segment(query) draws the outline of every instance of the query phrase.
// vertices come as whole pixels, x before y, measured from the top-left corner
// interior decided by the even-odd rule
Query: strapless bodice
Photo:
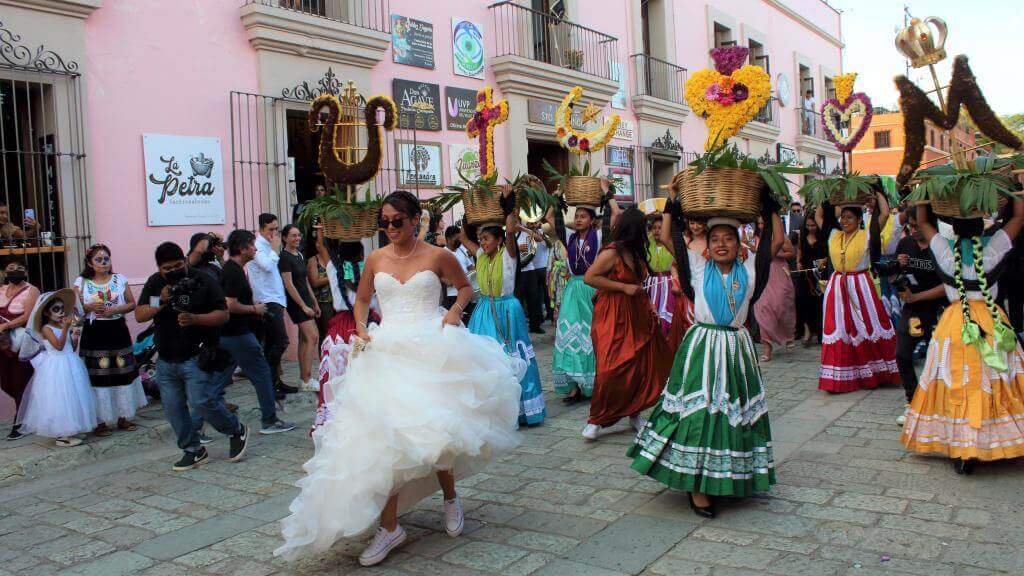
[[[435,272],[429,269],[416,272],[404,284],[390,274],[382,272],[375,273],[374,282],[383,321],[389,323],[397,321],[413,321],[439,317],[444,314],[440,306],[440,299],[442,287],[440,280]]]

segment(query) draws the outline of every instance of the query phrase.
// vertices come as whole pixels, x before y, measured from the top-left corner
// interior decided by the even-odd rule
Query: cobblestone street
[[[668,491],[630,470],[624,453],[631,438],[623,422],[594,443],[584,442],[579,433],[588,413],[585,404],[567,409],[548,391],[549,418],[542,426],[523,431],[520,449],[459,484],[468,519],[464,536],[448,539],[441,527],[439,495],[400,519],[411,539],[381,566],[361,570],[355,561],[363,542],[339,542],[329,554],[292,565],[270,555],[279,544],[278,530],[312,446],[304,430],[310,419],[310,403],[291,403],[286,418],[301,422],[300,430],[276,436],[256,436],[243,463],[224,462],[227,443],[223,438],[211,445],[211,461],[197,470],[175,474],[169,467],[178,454],[169,440],[158,434],[139,448],[53,472],[9,476],[0,490],[0,574],[177,575],[257,576],[270,574],[471,575],[612,576],[622,574],[706,575],[867,576],[884,573],[941,576],[1024,573],[1024,489],[1024,468],[1018,460],[978,466],[974,476],[956,476],[947,460],[906,455],[894,420],[903,408],[901,389],[828,396],[816,389],[817,349],[782,352],[765,369],[780,484],[763,497],[724,503],[716,520],[702,521],[688,510],[685,495]],[[541,367],[550,367],[550,335],[538,342]],[[19,441],[21,453],[42,448]],[[237,394],[250,386],[235,384],[228,394]]]

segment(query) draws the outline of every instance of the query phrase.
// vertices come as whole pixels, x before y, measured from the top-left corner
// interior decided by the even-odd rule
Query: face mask
[[[183,279],[187,276],[187,267],[181,267],[164,273],[164,277],[166,281],[170,284],[175,284]]]
[[[17,270],[15,271],[11,271],[6,273],[5,279],[6,283],[17,284],[24,282],[27,278],[27,273],[24,271]]]

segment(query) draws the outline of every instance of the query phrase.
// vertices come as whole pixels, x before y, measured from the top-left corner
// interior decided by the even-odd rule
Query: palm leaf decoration
[[[339,220],[344,227],[352,225],[355,215],[366,211],[379,209],[383,201],[383,197],[372,193],[370,186],[366,186],[362,192],[343,192],[339,186],[333,185],[329,194],[306,202],[299,214],[298,219],[299,224],[304,227],[309,226],[315,217],[319,217],[324,220]]]
[[[864,175],[857,172],[852,172],[846,175],[808,181],[798,192],[810,206],[820,205],[837,195],[841,198],[853,202],[865,196],[873,196],[878,187],[882,188],[891,202],[899,202],[890,191],[895,192],[894,186],[887,186],[882,178],[877,175],[871,174]]]
[[[1019,197],[1020,193],[1013,172],[1024,169],[1024,152],[1005,157],[986,155],[978,156],[967,169],[959,169],[950,163],[919,170],[910,183],[915,184],[914,190],[906,197],[909,202],[929,202],[933,200],[958,201],[962,214],[978,213],[991,214],[998,210],[1000,197],[1012,199]]]

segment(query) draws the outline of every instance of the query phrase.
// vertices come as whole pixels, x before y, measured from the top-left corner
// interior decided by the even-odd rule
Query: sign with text
[[[225,224],[225,198],[220,138],[153,134],[143,134],[144,161],[145,165],[148,224],[154,226]]]
[[[399,186],[406,187],[433,188],[439,188],[443,187],[441,155],[442,151],[441,144],[428,142],[396,141],[397,155],[399,162]]]
[[[450,130],[465,130],[466,124],[474,116],[476,109],[476,90],[472,90],[448,86],[445,86],[445,95],[446,127]]]
[[[428,22],[413,19],[396,14],[391,14],[392,44],[393,62],[423,68],[434,69],[433,25]]]
[[[480,175],[480,166],[479,149],[477,145],[461,144],[449,144],[448,150],[449,156],[449,183],[462,183],[462,178],[459,172],[467,179],[474,182]]]
[[[461,76],[483,79],[485,66],[485,53],[483,37],[483,27],[469,20],[458,18],[452,18],[452,42],[454,74]]]
[[[533,123],[550,126],[554,127],[555,119],[555,114],[559,104],[554,102],[536,99],[528,99],[528,120]],[[573,128],[578,129],[583,129],[582,110],[574,110],[570,120]]]
[[[629,120],[622,119],[616,129],[613,139],[626,140],[633,141],[635,136],[635,126],[633,122]]]
[[[398,128],[431,131],[438,131],[442,130],[440,104],[440,92],[439,85],[405,80],[393,79],[393,98],[397,106],[399,114]]]
[[[629,147],[613,146],[606,146],[606,164],[610,166],[623,167],[631,168],[633,165],[633,149]]]

